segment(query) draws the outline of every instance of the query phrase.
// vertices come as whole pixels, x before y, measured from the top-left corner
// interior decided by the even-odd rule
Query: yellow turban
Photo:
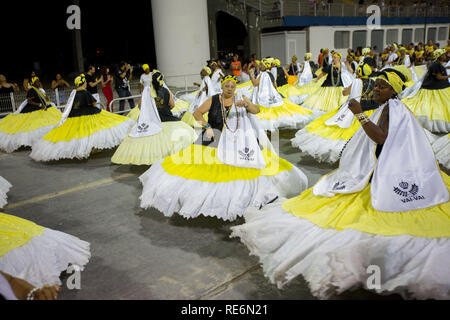
[[[408,68],[403,65],[394,67],[383,70],[378,78],[383,80],[387,82],[393,89],[398,95],[401,92],[406,88],[405,83],[411,80],[412,76],[411,72]]]
[[[142,67],[142,68],[144,71],[151,68],[149,66],[148,64],[144,64]]]
[[[368,78],[372,73],[373,72],[371,67],[366,63],[363,63],[359,65],[357,69],[357,73],[360,77],[361,78]]]
[[[262,59],[262,61],[261,61],[266,68],[270,68],[272,63],[269,59]]]
[[[338,52],[333,52],[332,55],[337,56],[339,59],[342,58],[342,54]]]
[[[312,55],[312,54],[308,52],[309,53],[305,53],[305,60],[307,60],[307,61],[311,59]]]
[[[257,64],[259,66],[261,62],[259,60],[255,60],[255,61]]]
[[[236,77],[232,75],[229,75],[227,76],[222,80],[221,85],[223,86],[226,82],[231,81],[233,81],[236,85],[238,82],[238,81]]]
[[[362,51],[362,55],[365,55],[363,56],[370,54],[371,53],[371,49],[369,48],[364,48]]]
[[[446,51],[445,49],[437,49],[439,50],[435,50],[433,54],[435,60],[436,58],[436,60],[440,57],[447,52]]]
[[[206,71],[208,75],[211,75],[212,72],[210,68],[206,66],[204,66],[202,70]]]
[[[276,67],[282,66],[281,65],[281,63],[279,59],[274,59],[274,61],[273,62]]]
[[[36,77],[32,77],[30,81],[31,85],[35,85],[34,84],[38,79],[39,81],[39,78],[35,76]]]
[[[402,46],[400,46],[398,50],[401,51],[405,51],[406,53],[406,48]]]
[[[84,83],[86,83],[85,75],[84,74],[80,74],[79,76],[75,78],[74,82],[77,87],[81,87]]]

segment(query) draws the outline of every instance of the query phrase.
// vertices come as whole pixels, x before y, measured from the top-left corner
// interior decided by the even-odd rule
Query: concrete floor
[[[113,165],[109,162],[114,151],[105,151],[94,155],[87,161],[62,161],[46,164],[33,162],[29,156],[30,149],[23,149],[10,155],[0,153],[0,175],[12,183],[13,187],[9,194],[9,206],[3,212],[31,220],[43,226],[71,234],[91,243],[92,258],[81,276],[81,290],[69,290],[64,284],[61,295],[61,299],[115,299],[168,299],[195,300],[234,299],[239,300],[314,299],[303,279],[298,278],[283,290],[279,290],[265,279],[258,262],[238,240],[229,238],[231,226],[243,223],[243,219],[230,223],[210,218],[200,218],[188,221],[176,215],[169,220],[156,210],[143,210],[139,208],[139,198],[142,189],[138,177],[149,167],[119,166]],[[295,131],[286,131],[281,134],[280,144],[281,156],[301,168],[308,177],[311,186],[323,175],[337,168],[326,164],[319,164],[309,157],[302,157],[297,149],[291,147],[289,139],[294,136]],[[338,295],[332,299],[400,299],[396,296],[382,297],[363,290],[359,290]],[[68,275],[62,274],[63,281]]]

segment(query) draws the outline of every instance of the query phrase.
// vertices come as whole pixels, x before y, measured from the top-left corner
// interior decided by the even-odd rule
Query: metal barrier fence
[[[166,82],[173,93],[178,98],[179,92],[188,92],[197,90],[197,87],[193,86],[193,82],[200,82],[200,74],[192,74],[186,75],[170,76],[166,78]],[[26,100],[27,92],[23,91],[6,94],[0,94],[0,118],[14,112],[18,109],[24,100]],[[120,98],[117,92],[113,89],[113,99],[110,105],[113,109],[109,109],[114,113],[120,113],[130,111],[129,104],[126,100],[125,102],[125,111],[119,111],[119,102],[125,100],[133,99],[136,105],[140,100],[140,85],[139,80],[130,81],[130,87],[131,97]],[[50,99],[59,109],[63,109],[73,89],[74,88],[67,88],[63,89],[46,89],[46,92]],[[99,87],[98,91],[100,98],[100,103],[105,110],[108,104],[107,100],[100,87]],[[171,86],[171,82],[175,79],[181,79],[184,84],[184,87],[178,86]]]
[[[366,9],[371,5],[371,1],[366,1],[365,5],[340,3],[315,2],[303,0],[239,0],[241,6],[249,8],[257,12],[265,20],[278,20],[285,16],[339,16],[343,17],[362,16],[367,16]],[[433,5],[426,8],[420,5],[414,6],[412,1],[406,1],[401,5],[396,5],[392,6],[386,5],[382,6],[380,0],[378,4],[381,10],[381,16],[386,17],[450,17],[450,1],[436,1]],[[227,3],[227,9],[236,6],[236,0],[229,0]]]

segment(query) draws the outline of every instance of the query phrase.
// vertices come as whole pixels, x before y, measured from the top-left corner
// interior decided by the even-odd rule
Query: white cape
[[[379,108],[371,117],[372,122],[377,123],[384,108],[389,106],[389,133],[378,161],[375,156],[376,144],[366,134],[361,127],[348,144],[342,155],[340,166],[338,170],[322,178],[313,188],[313,193],[318,196],[332,197],[339,193],[346,194],[359,192],[366,187],[373,172],[373,180],[371,184],[371,197],[372,205],[377,211],[392,212],[400,212],[425,208],[447,202],[449,198],[448,190],[442,179],[432,148],[422,128],[412,113],[398,100],[391,100],[386,104]]]
[[[311,68],[309,61],[305,61],[303,69],[303,71],[300,76],[299,75],[297,82],[294,84],[297,86],[301,86],[299,87],[309,84],[313,80],[313,76]]]
[[[209,76],[205,76],[202,82],[198,93],[194,101],[191,105],[189,111],[192,115],[208,98],[212,97],[212,93],[214,92],[214,86]],[[206,87],[208,88],[208,93],[202,90]]]
[[[144,89],[142,93],[142,103],[138,121],[136,125],[132,129],[129,136],[133,138],[137,138],[155,135],[156,134],[162,131],[162,125],[156,105],[153,97],[151,97],[151,88],[147,86]]]
[[[260,105],[264,107],[278,107],[283,105],[284,103],[283,99],[274,86],[267,71],[265,72],[261,72],[260,76],[259,85],[253,89],[252,98],[252,102],[255,104]]]
[[[348,107],[350,100],[354,99],[360,102],[361,98],[362,88],[362,79],[354,79],[351,85],[352,85],[351,92],[348,99],[345,103],[335,115],[324,123],[328,126],[331,126],[335,125],[341,128],[345,129],[350,127],[353,123],[354,119],[354,115]]]
[[[245,109],[243,108],[238,108],[234,105],[233,105],[227,122],[229,129],[225,125],[219,141],[217,154],[220,161],[225,164],[238,167],[249,168],[262,169],[267,166],[259,146],[254,129]],[[237,119],[239,119],[239,128],[237,128]]]

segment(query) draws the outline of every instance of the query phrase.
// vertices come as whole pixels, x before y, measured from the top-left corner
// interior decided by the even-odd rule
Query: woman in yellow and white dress
[[[75,79],[75,84],[78,89],[73,91],[70,96],[61,121],[59,126],[52,130],[33,145],[30,156],[33,160],[46,162],[63,159],[79,159],[88,158],[94,149],[100,150],[113,148],[119,145],[133,125],[135,121],[124,116],[117,115],[97,108],[95,99],[86,89],[86,80],[83,74]]]
[[[278,92],[291,101],[297,104],[301,104],[306,98],[317,90],[322,85],[326,78],[322,78],[319,82],[314,82],[313,79],[318,77],[313,73],[314,64],[310,60],[313,54],[309,53],[305,53],[304,61],[300,67],[300,72],[298,75],[297,81],[292,85],[288,84],[284,86],[277,88]]]
[[[317,82],[326,75],[327,77],[323,84],[303,102],[302,106],[306,108],[320,112],[323,114],[334,110],[342,105],[346,99],[343,94],[343,89],[351,84],[351,81],[344,87],[344,80],[341,61],[340,62],[341,54],[337,52],[333,52],[332,57],[332,63],[323,68],[321,73],[318,78],[312,81]]]
[[[252,102],[258,106],[260,111],[256,116],[260,123],[261,128],[265,130],[288,129],[300,129],[313,120],[318,115],[314,115],[311,111],[300,106],[281,96],[276,89],[274,85],[275,80],[273,76],[269,71],[271,64],[270,60],[262,59],[260,66],[260,74],[256,79],[254,75],[254,69],[250,70],[251,80],[254,87],[252,95]]]
[[[40,80],[36,77],[31,79],[31,86],[27,93],[27,98],[15,113],[7,116],[0,121],[0,149],[8,153],[12,153],[21,147],[30,147],[39,139],[46,134],[56,126],[57,126],[61,119],[61,113],[50,101],[41,86]]]
[[[324,177],[311,189],[290,200],[281,200],[260,210],[248,209],[244,216],[246,221],[243,225],[232,228],[232,236],[241,238],[252,254],[260,258],[266,276],[281,289],[300,274],[308,282],[311,292],[322,299],[359,287],[385,294],[399,293],[405,298],[428,299],[450,299],[450,274],[447,267],[450,263],[450,204],[449,199],[450,177],[439,170],[430,144],[422,128],[411,112],[396,97],[405,84],[396,72],[386,70],[376,81],[373,98],[382,105],[370,118],[362,112],[360,104],[353,99],[349,107],[361,123],[362,127],[350,141],[342,156],[339,169]]]
[[[274,200],[275,198],[289,195],[305,189],[307,185],[307,178],[301,171],[288,162],[278,157],[263,130],[258,129],[258,122],[254,116],[260,109],[246,97],[235,97],[237,79],[232,76],[227,76],[222,83],[223,93],[207,100],[194,114],[197,121],[201,123],[205,130],[197,142],[184,150],[156,163],[140,177],[143,187],[141,198],[141,207],[145,209],[152,207],[157,209],[170,218],[175,212],[186,218],[195,218],[201,215],[213,217],[228,221],[232,221],[240,217],[248,206],[259,206]],[[209,112],[208,122],[202,116]]]
[[[352,85],[346,89],[345,95],[349,95],[348,101],[342,107],[324,115],[310,123],[309,125],[297,132],[295,138],[291,140],[293,146],[310,155],[320,162],[325,162],[334,163],[339,160],[341,152],[345,145],[360,128],[360,124],[354,117],[348,107],[348,103],[351,99],[355,99],[361,103],[364,112],[367,116],[371,116],[379,106],[377,102],[373,100],[373,91],[375,84],[375,80],[369,77],[375,68],[375,62],[372,58],[366,57],[364,62],[358,66],[357,73],[357,79],[353,80]]]
[[[0,176],[0,208],[2,208],[6,206],[7,204],[7,194],[12,186],[7,180]]]
[[[45,286],[61,285],[60,277],[61,273],[65,271],[72,265],[74,271],[82,271],[90,258],[90,244],[75,237],[65,233],[53,230],[37,225],[30,221],[2,213],[0,213],[0,271],[16,278],[23,279],[36,288],[41,288]]]
[[[448,80],[450,76],[448,76],[446,70],[443,65],[447,62],[447,56],[444,49],[439,49],[434,52],[435,61],[431,64],[425,77],[422,83],[421,88],[413,97],[406,98],[402,100],[411,110],[416,116],[424,128],[435,133],[450,133],[450,108],[448,107],[450,99],[450,84]]]
[[[193,102],[190,106],[188,110],[183,116],[182,121],[193,127],[195,127],[197,124],[193,115],[196,109],[198,109],[206,100],[210,98],[215,91],[215,87],[212,82],[210,76],[212,73],[211,69],[205,65],[201,72],[202,82],[199,90]]]
[[[181,99],[177,99],[173,94],[165,82],[164,83],[164,87],[169,91],[173,98],[175,106],[171,110],[172,114],[176,117],[181,117],[182,114],[188,110],[190,103]],[[141,77],[140,83],[141,93],[142,94],[143,89],[148,86],[151,86],[152,78],[153,74],[158,73],[162,73],[158,70],[155,69],[151,72],[149,72],[150,68],[147,63],[142,66],[145,72]],[[136,121],[138,120],[140,112],[140,106],[138,105],[129,112],[127,116],[128,117]]]
[[[192,144],[197,138],[195,131],[190,126],[173,116],[171,110],[175,105],[173,97],[168,89],[164,88],[164,76],[158,71],[153,73],[152,78],[152,85],[144,87],[142,94],[141,105],[141,111],[137,123],[120,145],[112,158],[112,162],[118,164],[150,165],[158,161],[178,152]]]
[[[432,145],[437,159],[439,163],[447,169],[450,170],[450,134],[447,134],[434,141]]]

